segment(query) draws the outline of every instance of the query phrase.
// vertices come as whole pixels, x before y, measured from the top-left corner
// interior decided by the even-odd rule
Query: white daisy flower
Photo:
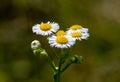
[[[72,30],[76,30],[84,28],[80,25],[73,25],[69,28]]]
[[[84,28],[80,25],[75,25],[71,26],[67,32],[68,33],[74,32],[75,31],[79,31],[83,33],[87,33],[88,31],[88,29],[86,28]]]
[[[76,40],[88,39],[87,38],[89,37],[89,33],[85,32],[81,32],[80,30],[73,31],[69,31],[68,29],[67,34],[68,35],[72,36],[70,37]]]
[[[48,37],[49,42],[50,46],[60,48],[68,48],[75,44],[75,40],[73,39],[69,36],[65,35],[66,33],[63,31],[59,31],[55,34],[57,35],[53,35],[50,37]]]
[[[62,36],[67,35],[65,34],[67,33],[62,30],[58,30],[60,31],[56,32],[56,36],[61,36],[64,35]]]
[[[39,41],[37,40],[35,40],[31,42],[31,47],[33,50],[36,49],[41,45]]]
[[[50,35],[54,32],[56,32],[59,28],[59,27],[58,23],[52,22],[46,22],[48,23],[43,23],[34,25],[32,28],[33,33],[36,33],[37,35],[41,35],[45,36]]]

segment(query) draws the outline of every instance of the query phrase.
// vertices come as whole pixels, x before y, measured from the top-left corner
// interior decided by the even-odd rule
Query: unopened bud
[[[83,57],[81,56],[75,55],[75,56],[71,58],[71,62],[74,63],[76,63],[81,64],[83,61]]]
[[[34,50],[40,47],[41,44],[40,43],[38,40],[35,40],[31,42],[31,48]]]
[[[75,57],[72,57],[71,60],[72,63],[75,63],[76,59]]]

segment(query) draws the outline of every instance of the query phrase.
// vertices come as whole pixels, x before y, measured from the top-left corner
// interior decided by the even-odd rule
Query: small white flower
[[[52,35],[54,36],[48,38],[50,46],[60,48],[68,48],[72,46],[73,44],[74,46],[75,40],[71,39],[71,37],[67,36],[56,36]]]
[[[31,47],[34,51],[36,49],[40,46],[40,42],[37,40],[35,40],[31,42]]]
[[[88,31],[88,29],[86,28],[84,28],[80,25],[75,25],[71,26],[68,30],[67,33],[71,33],[75,31],[79,31],[83,33],[87,33]]]
[[[68,48],[75,44],[75,40],[73,39],[69,36],[65,35],[66,33],[62,31],[59,31],[55,34],[57,35],[53,35],[50,37],[48,37],[49,42],[50,46],[60,48]]]
[[[50,35],[54,32],[56,32],[59,28],[59,27],[58,23],[52,22],[46,22],[48,23],[43,23],[34,25],[32,28],[33,33],[36,33],[37,35],[41,35],[45,36]]]
[[[71,27],[70,28],[67,32],[66,30],[67,35],[69,35],[74,39],[78,40],[87,39],[89,36],[88,29],[86,28],[82,28],[82,27],[78,25],[74,25]]]

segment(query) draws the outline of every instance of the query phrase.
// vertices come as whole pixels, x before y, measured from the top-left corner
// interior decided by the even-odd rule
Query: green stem
[[[54,49],[52,47],[52,50],[57,59],[59,59],[59,57]]]
[[[63,64],[59,63],[58,72],[58,78],[57,76],[58,82],[60,82],[60,78],[61,72],[61,65]]]
[[[72,63],[71,61],[69,62],[64,66],[66,67],[63,67],[63,70],[62,68],[61,73],[65,71]]]
[[[61,65],[63,65],[59,62],[61,61],[59,61],[58,69],[57,70],[54,74],[54,82],[60,82],[61,69]]]
[[[54,75],[54,82],[60,82],[61,70],[62,63],[61,62],[61,57],[63,54],[64,56],[64,52],[62,48],[61,51],[61,56],[60,55],[58,59],[59,59],[58,67],[57,71]],[[56,55],[57,55],[57,54],[56,53]]]
[[[58,82],[57,79],[57,74],[54,74],[54,82]]]
[[[56,72],[57,71],[55,67],[55,65],[50,56],[48,54],[48,59],[50,62],[50,64],[54,72]]]
[[[57,82],[60,82],[61,70],[62,63],[61,62],[61,57],[59,59],[58,71],[57,76]],[[61,56],[65,54],[64,53],[63,49],[61,49],[61,50]]]

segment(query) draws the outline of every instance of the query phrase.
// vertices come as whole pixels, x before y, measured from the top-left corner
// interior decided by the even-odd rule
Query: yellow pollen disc
[[[81,25],[74,25],[70,27],[70,29],[75,30],[83,28]]]
[[[75,32],[70,35],[73,37],[81,37],[82,35],[82,33],[80,32]]]
[[[57,36],[56,41],[57,43],[64,44],[68,43],[68,39],[66,37],[62,36]]]
[[[40,29],[45,31],[50,30],[52,26],[50,25],[52,24],[44,23],[40,25]]]
[[[66,34],[63,30],[59,30],[56,34],[57,36],[66,35]]]

